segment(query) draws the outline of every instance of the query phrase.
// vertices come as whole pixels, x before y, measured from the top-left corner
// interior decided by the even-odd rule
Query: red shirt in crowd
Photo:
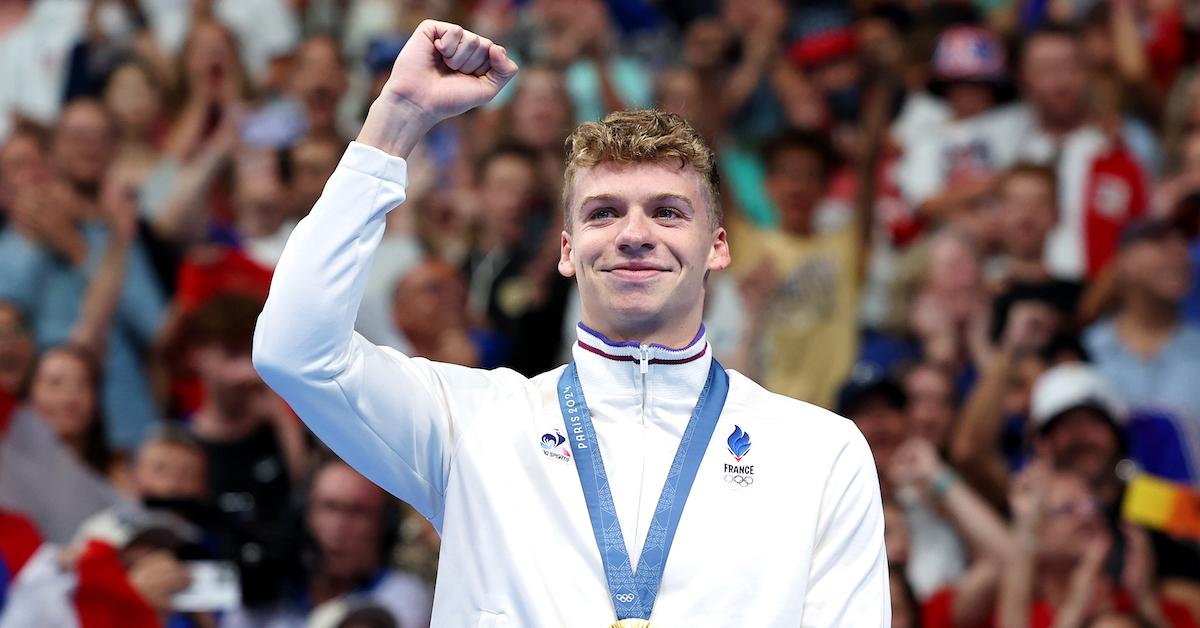
[[[922,625],[926,628],[955,628],[952,610],[956,592],[953,587],[946,587],[932,595],[922,606]],[[1197,628],[1197,624],[1185,606],[1163,599],[1160,603],[1164,616],[1170,624],[1176,628]],[[1054,625],[1055,611],[1046,601],[1039,599],[1034,601],[1030,611],[1029,628],[1050,628]],[[1135,610],[1133,600],[1124,591],[1116,591],[1112,602],[1113,608],[1119,612],[1131,613]],[[997,625],[994,616],[976,628],[993,628]]]

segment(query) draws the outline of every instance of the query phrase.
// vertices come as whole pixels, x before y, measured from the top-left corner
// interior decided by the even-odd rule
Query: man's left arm
[[[856,428],[849,426],[852,433],[838,455],[825,482],[806,594],[800,624],[805,627],[853,626],[866,628],[872,626],[887,627],[892,624],[887,561],[884,545],[882,503],[876,466],[865,440]]]

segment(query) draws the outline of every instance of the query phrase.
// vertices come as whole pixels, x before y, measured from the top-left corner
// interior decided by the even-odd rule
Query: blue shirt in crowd
[[[1158,354],[1148,358],[1135,354],[1120,340],[1114,322],[1110,319],[1098,323],[1087,329],[1083,338],[1085,346],[1101,375],[1128,406],[1127,429],[1131,457],[1150,473],[1177,481],[1200,483],[1200,327],[1182,321]]]
[[[138,242],[130,252],[122,293],[107,339],[107,352],[103,363],[101,404],[111,445],[123,449],[133,449],[158,416],[142,357],[164,318],[165,299],[146,252]],[[82,267],[76,267],[10,228],[0,231],[0,300],[13,303],[24,312],[40,350],[66,341],[80,313],[80,307],[90,278],[99,267],[108,239],[108,228],[100,222],[83,224],[82,232],[88,246],[88,256]]]

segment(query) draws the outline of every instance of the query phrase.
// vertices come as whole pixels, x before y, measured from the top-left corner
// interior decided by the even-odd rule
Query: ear
[[[565,230],[561,232],[560,251],[560,259],[558,263],[558,270],[562,276],[569,278],[575,276],[576,272],[573,260],[572,237],[570,233]]]
[[[731,255],[727,238],[727,231],[722,227],[718,227],[715,231],[711,248],[709,254],[707,268],[710,270],[721,270],[727,268],[731,262]]]

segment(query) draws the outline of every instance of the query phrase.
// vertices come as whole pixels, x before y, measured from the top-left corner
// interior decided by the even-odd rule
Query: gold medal
[[[625,619],[619,620],[610,626],[610,628],[651,628],[651,624],[648,620],[637,618],[629,618]]]

